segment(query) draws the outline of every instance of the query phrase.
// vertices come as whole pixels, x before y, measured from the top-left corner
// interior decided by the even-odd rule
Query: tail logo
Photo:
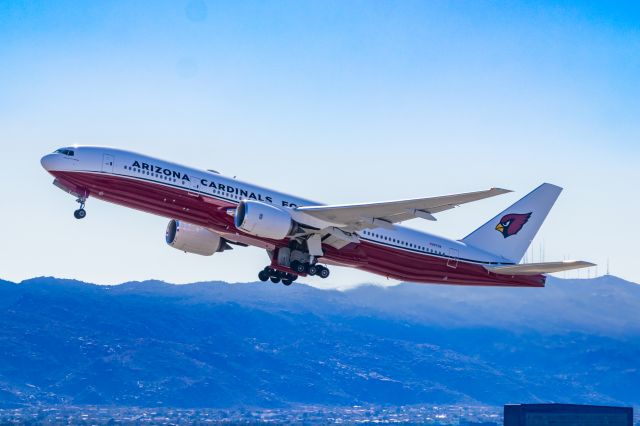
[[[503,237],[506,238],[517,234],[523,227],[528,221],[531,216],[531,212],[523,214],[508,214],[502,217],[499,223],[495,228],[498,232],[502,233]]]

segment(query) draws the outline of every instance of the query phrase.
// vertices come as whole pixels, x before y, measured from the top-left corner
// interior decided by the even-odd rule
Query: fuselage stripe
[[[109,176],[116,176],[132,180],[147,182],[180,190],[219,200],[228,202],[233,205],[237,205],[238,201],[230,198],[226,198],[219,195],[209,193],[196,189],[173,184],[144,177],[127,175],[114,172],[110,172],[87,170],[77,170],[72,173],[85,173]],[[489,262],[451,256],[444,254],[439,254],[424,251],[380,241],[365,237],[359,234],[360,239],[376,245],[408,252],[415,253],[429,257],[432,257],[482,265],[513,265],[513,263]]]

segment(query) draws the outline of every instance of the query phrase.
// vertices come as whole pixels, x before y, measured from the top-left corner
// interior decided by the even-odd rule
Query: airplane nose
[[[44,169],[48,171],[54,170],[54,166],[56,162],[55,157],[57,156],[54,154],[47,154],[41,158],[41,164]]]

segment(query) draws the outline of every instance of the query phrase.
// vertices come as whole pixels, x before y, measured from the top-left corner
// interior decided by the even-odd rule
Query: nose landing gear
[[[87,214],[85,209],[84,208],[86,200],[86,197],[80,197],[76,200],[80,205],[79,209],[75,210],[74,213],[74,217],[77,219],[81,219],[85,218]]]

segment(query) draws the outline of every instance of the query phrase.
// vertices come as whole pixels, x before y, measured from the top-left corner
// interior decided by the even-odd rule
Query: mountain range
[[[158,281],[130,282],[113,286],[101,286],[70,280],[42,277],[15,283],[0,280],[0,408],[40,405],[91,405],[163,407],[285,407],[292,404],[353,405],[465,404],[498,406],[506,403],[559,402],[640,405],[640,286],[610,275],[588,280],[566,280],[550,277],[546,288],[507,288],[404,284],[391,287],[364,285],[348,291],[324,290],[297,283],[290,287],[268,283],[231,284],[214,282],[174,285]]]

